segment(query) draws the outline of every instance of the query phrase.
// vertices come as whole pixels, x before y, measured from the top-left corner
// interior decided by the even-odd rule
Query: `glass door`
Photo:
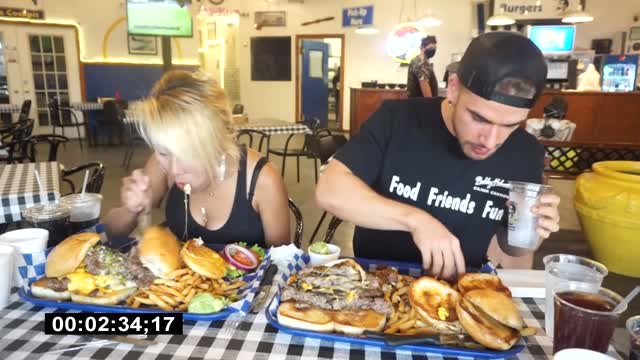
[[[52,133],[51,118],[48,108],[48,102],[54,98],[67,103],[80,102],[82,97],[80,79],[76,32],[72,27],[17,24],[0,25],[0,33],[6,38],[13,40],[14,62],[7,61],[9,79],[10,103],[21,105],[23,100],[31,99],[32,103],[30,117],[34,119],[34,134]],[[64,132],[67,137],[77,137],[77,132],[68,130]],[[75,112],[78,119],[82,122],[82,112]],[[62,120],[69,119],[63,116]]]
[[[0,25],[0,104],[12,104],[20,106],[23,100],[23,86],[20,67],[18,60],[15,26],[11,25],[8,26]],[[17,114],[4,113],[0,115],[0,122],[7,124],[17,119]]]

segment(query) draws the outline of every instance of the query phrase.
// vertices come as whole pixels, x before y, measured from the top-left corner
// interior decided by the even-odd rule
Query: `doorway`
[[[308,117],[317,117],[320,121],[320,127],[328,128],[332,130],[342,130],[343,120],[342,114],[344,93],[343,89],[344,69],[345,38],[344,34],[322,34],[318,35],[296,35],[296,117],[298,121]]]
[[[34,125],[34,134],[52,133],[51,116],[48,109],[48,102],[54,98],[71,103],[82,101],[77,33],[75,28],[71,26],[16,24],[5,22],[0,22],[0,40],[2,44],[2,69],[4,73],[0,73],[0,94],[4,85],[6,89],[6,96],[0,95],[0,101],[13,104],[20,105],[26,100],[31,100],[32,104],[29,117],[35,120]],[[71,138],[76,133],[70,131]]]

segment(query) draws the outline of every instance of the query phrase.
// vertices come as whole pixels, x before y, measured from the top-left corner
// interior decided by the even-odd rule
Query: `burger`
[[[488,348],[498,350],[507,350],[513,346],[518,340],[524,327],[524,322],[512,299],[504,293],[490,289],[477,289],[466,292],[461,298],[456,308],[457,317],[465,330],[475,341]]]
[[[427,276],[423,276],[412,282],[409,289],[409,298],[412,306],[424,323],[442,333],[460,333],[462,329],[456,313],[456,306],[460,297],[459,293],[448,284]]]
[[[459,278],[457,284],[458,291],[462,294],[464,294],[472,290],[481,289],[491,289],[502,293],[511,298],[511,291],[504,285],[499,277],[495,275],[484,273],[467,273]]]
[[[391,306],[384,298],[384,293],[378,280],[374,275],[366,273],[359,264],[349,258],[328,263],[322,266],[309,267],[290,277],[287,285],[282,291],[280,304],[277,311],[278,321],[283,325],[295,328],[323,332],[338,332],[354,335],[359,335],[366,331],[381,331],[386,323],[386,318],[391,312]]]
[[[196,273],[204,277],[212,279],[221,279],[226,275],[227,263],[218,253],[204,245],[202,239],[197,238],[189,240],[185,243],[180,251],[180,255],[187,266]]]
[[[138,262],[156,278],[168,278],[169,273],[182,267],[182,262],[180,256],[180,243],[172,231],[165,227],[161,226],[152,226],[147,229],[137,247],[137,254],[129,254],[132,261],[140,260]]]
[[[52,250],[48,256],[45,266],[45,277],[34,282],[31,287],[32,294],[37,297],[55,300],[71,300],[75,302],[104,305],[115,305],[129,297],[136,289],[150,286],[156,277],[161,277],[179,266],[180,262],[178,240],[167,230],[156,229],[155,227],[146,232],[138,247],[133,249],[129,255],[117,251],[100,243],[100,235],[96,233],[80,233],[67,238]]]
[[[100,236],[95,233],[80,233],[66,239],[53,249],[47,258],[45,269],[46,277],[40,279],[31,286],[32,294],[38,297],[59,300],[66,300],[70,299],[75,302],[97,304],[116,304],[125,299],[136,290],[136,284],[126,271],[127,256],[100,244]]]

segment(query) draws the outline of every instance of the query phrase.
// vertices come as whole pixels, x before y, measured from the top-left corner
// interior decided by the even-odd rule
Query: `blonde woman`
[[[290,243],[288,199],[286,187],[277,169],[257,152],[238,145],[235,138],[228,101],[224,92],[215,82],[200,75],[179,71],[172,71],[165,74],[155,85],[147,98],[133,106],[138,129],[154,152],[142,170],[138,169],[123,180],[121,190],[121,206],[111,210],[104,221],[109,235],[126,237],[136,227],[138,216],[161,204],[166,196],[166,224],[180,239],[200,237],[208,244],[221,244],[242,241],[263,246],[274,246]]]

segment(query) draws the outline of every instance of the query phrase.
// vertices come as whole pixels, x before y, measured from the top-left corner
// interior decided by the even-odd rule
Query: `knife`
[[[391,346],[411,345],[422,344],[454,346],[475,349],[482,349],[485,348],[473,340],[470,336],[463,334],[448,334],[418,335],[406,335],[386,334],[378,332],[365,332],[366,336],[371,338],[384,340],[386,345]]]
[[[272,263],[267,268],[264,273],[263,277],[260,282],[258,292],[251,303],[249,312],[256,315],[259,311],[265,303],[270,293],[274,277],[278,271],[278,266]]]

